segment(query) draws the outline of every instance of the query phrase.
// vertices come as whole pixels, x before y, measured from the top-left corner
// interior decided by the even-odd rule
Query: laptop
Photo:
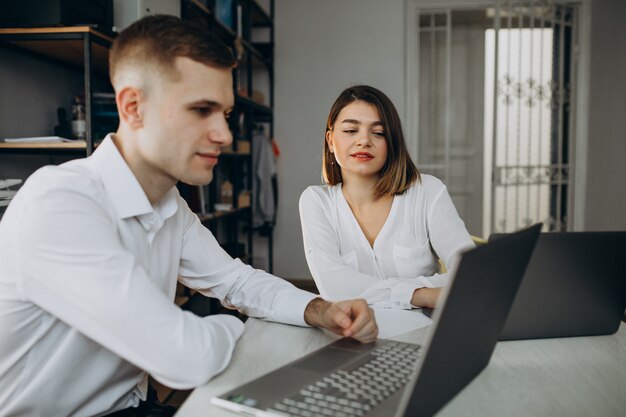
[[[530,228],[469,251],[463,254],[451,284],[443,291],[440,302],[441,308],[436,309],[426,342],[423,346],[381,339],[368,345],[344,338],[243,385],[212,399],[212,404],[250,416],[381,416],[412,417],[433,415],[480,373],[488,363],[542,226],[536,225]]]
[[[603,335],[615,333],[618,329],[626,307],[626,232],[553,232],[540,235],[523,280],[503,329],[500,340],[508,340]],[[490,236],[491,241],[502,235]]]

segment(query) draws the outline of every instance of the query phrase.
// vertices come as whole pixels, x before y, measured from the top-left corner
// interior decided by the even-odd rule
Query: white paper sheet
[[[406,333],[413,330],[428,326],[432,323],[431,319],[423,314],[419,311],[414,310],[386,309],[374,308],[375,315],[379,330],[378,338],[387,338]]]
[[[69,139],[57,136],[42,136],[40,137],[32,137],[10,138],[6,138],[3,140],[7,143],[55,143],[68,142],[72,142],[77,141],[73,139]]]

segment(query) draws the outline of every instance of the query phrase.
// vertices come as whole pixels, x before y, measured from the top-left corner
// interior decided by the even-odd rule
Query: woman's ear
[[[122,123],[134,129],[143,127],[143,104],[141,91],[133,87],[124,87],[116,96],[116,101],[121,124]]]
[[[332,131],[331,130],[327,130],[326,133],[326,139],[330,153],[334,153],[334,145],[332,135]]]

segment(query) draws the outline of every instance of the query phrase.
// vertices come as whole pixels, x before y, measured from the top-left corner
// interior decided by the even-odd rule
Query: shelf
[[[242,39],[242,43],[245,49],[246,49],[255,57],[269,69],[273,69],[273,65],[263,53],[255,47],[256,44],[250,43],[249,41],[243,40]],[[258,46],[259,45],[263,45],[262,43],[258,43]]]
[[[86,141],[77,141],[75,142],[49,143],[10,143],[0,142],[0,153],[13,153],[26,152],[31,153],[55,151],[61,152],[66,151],[79,151],[84,152],[86,149]]]
[[[233,29],[228,27],[218,20],[214,18],[213,17],[212,23],[211,23],[214,27],[217,33],[218,37],[223,37],[229,39],[232,43],[237,37],[237,36]]]
[[[227,150],[222,150],[221,153],[220,158],[221,156],[238,157],[248,157],[251,155],[250,151],[236,151],[229,149]]]
[[[234,98],[236,103],[242,106],[246,106],[251,107],[256,111],[271,117],[272,113],[272,109],[265,105],[257,102],[248,97],[238,95]]]
[[[200,1],[196,0],[189,0],[189,2],[205,13],[207,16],[211,16],[212,14],[210,10],[203,4]]]
[[[52,27],[30,28],[0,28],[0,41],[10,45],[81,67],[84,65],[85,39],[89,38],[92,42],[92,56],[95,70],[103,75],[108,73],[108,51],[113,39],[106,35],[99,32],[88,26],[77,26],[73,27]]]
[[[234,208],[230,210],[226,211],[216,211],[212,213],[196,213],[199,218],[201,222],[215,221],[216,220],[225,218],[237,215],[249,210],[250,209],[249,205],[244,207]]]
[[[273,50],[274,44],[269,42],[256,42],[251,44],[266,60],[273,60]]]
[[[271,18],[265,10],[259,5],[257,1],[253,0],[249,0],[252,10],[252,25],[255,27],[273,27],[273,22]]]

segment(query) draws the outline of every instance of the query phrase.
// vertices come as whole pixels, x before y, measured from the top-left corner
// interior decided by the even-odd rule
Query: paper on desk
[[[406,333],[413,330],[428,326],[432,323],[432,320],[419,311],[411,310],[392,309],[374,308],[375,315],[379,330],[378,338],[387,338]]]
[[[3,140],[7,143],[55,143],[68,142],[72,142],[77,141],[73,139],[69,139],[57,136],[41,136],[39,137],[32,137],[10,138],[6,138]]]

